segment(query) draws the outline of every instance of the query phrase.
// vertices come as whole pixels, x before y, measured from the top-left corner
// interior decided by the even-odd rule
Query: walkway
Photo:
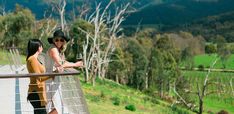
[[[13,79],[0,79],[0,92],[1,92],[0,97],[0,101],[1,101],[0,105],[1,111],[0,109],[0,114],[33,114],[33,109],[29,102],[27,102],[26,98],[28,89],[29,79],[27,78]],[[0,74],[14,74],[16,73],[11,70],[9,65],[0,65]],[[24,69],[18,73],[22,74],[20,73],[24,74],[28,72],[26,71],[28,70]]]

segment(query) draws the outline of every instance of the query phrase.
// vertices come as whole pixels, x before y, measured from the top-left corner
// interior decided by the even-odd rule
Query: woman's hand
[[[76,67],[81,67],[82,69],[83,65],[83,61],[78,61],[75,63]]]
[[[59,73],[60,73],[64,71],[64,70],[63,66],[59,66],[57,67],[56,68]]]

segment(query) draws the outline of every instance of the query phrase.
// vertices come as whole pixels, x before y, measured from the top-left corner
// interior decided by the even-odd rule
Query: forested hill
[[[152,4],[139,11],[132,14],[128,17],[124,24],[127,25],[136,25],[139,23],[142,25],[153,25],[157,24],[168,25],[174,25],[188,23],[193,21],[199,19],[209,16],[220,14],[232,11],[234,11],[234,6],[233,8],[234,0],[175,0],[173,1],[162,4]]]
[[[207,16],[207,15],[211,15],[223,13],[234,10],[233,6],[234,2],[233,0],[115,0],[115,2],[112,6],[114,10],[116,6],[120,6],[124,4],[131,3],[131,7],[128,9],[132,12],[136,12],[130,15],[127,19],[125,23],[127,25],[137,25],[140,20],[142,24],[166,24],[168,25],[182,23],[191,22],[192,20]],[[49,9],[49,4],[54,1],[42,0],[2,0],[0,3],[0,7],[5,7],[6,12],[13,11],[16,3],[28,8],[34,13],[37,19],[43,18],[44,12]],[[67,4],[66,9],[68,15],[73,9],[78,12],[78,7],[84,4],[94,9],[99,2],[104,6],[110,1],[108,0],[66,0]]]
[[[225,38],[227,42],[234,42],[234,11],[232,12],[224,13],[219,15],[211,16],[194,21],[189,24],[184,24],[173,26],[172,26],[165,31],[170,32],[187,31],[192,33],[195,35],[202,35],[206,40],[207,41],[214,41],[217,36],[218,35],[219,35]]]
[[[37,19],[42,19],[45,12],[45,11],[50,10],[51,10],[50,8],[51,2],[55,2],[56,0],[52,1],[50,0],[1,0],[0,3],[0,9],[2,9],[2,8],[7,12],[13,11],[15,7],[15,4],[18,4],[22,6],[30,9],[35,15]],[[67,14],[72,13],[70,12],[74,9],[77,14],[78,11],[76,10],[80,9],[78,7],[82,6],[84,3],[86,7],[89,7],[94,10],[98,3],[100,3],[104,6],[106,6],[109,2],[109,0],[66,0],[67,4],[66,6],[66,10]],[[143,7],[147,6],[153,2],[158,4],[166,2],[171,0],[116,0],[112,6],[114,10],[116,6],[120,6],[124,4],[131,3],[131,10],[135,10],[140,8]],[[60,0],[57,0],[58,1]]]

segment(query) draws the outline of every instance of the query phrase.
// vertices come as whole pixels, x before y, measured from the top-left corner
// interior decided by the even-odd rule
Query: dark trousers
[[[30,102],[34,108],[34,114],[47,114],[46,111],[45,106],[41,106],[40,98],[39,97],[38,93],[30,93],[27,98]],[[34,90],[33,92],[35,92]]]

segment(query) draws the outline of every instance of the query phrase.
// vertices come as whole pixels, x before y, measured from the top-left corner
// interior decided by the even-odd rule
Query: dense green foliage
[[[4,33],[0,39],[2,43],[3,43],[5,47],[9,47],[14,45],[17,47],[24,47],[25,49],[26,42],[23,41],[33,37],[31,30],[34,22],[35,20],[34,16],[29,9],[25,9],[18,5],[16,5],[16,9],[15,12],[10,13],[2,17],[1,22],[2,23],[0,28],[2,28],[0,32]]]

